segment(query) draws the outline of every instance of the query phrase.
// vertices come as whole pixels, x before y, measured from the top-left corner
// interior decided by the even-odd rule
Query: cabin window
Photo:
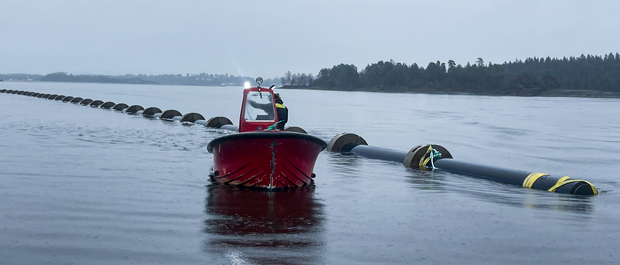
[[[245,120],[264,121],[275,121],[274,106],[271,93],[251,92],[247,94],[244,118]]]

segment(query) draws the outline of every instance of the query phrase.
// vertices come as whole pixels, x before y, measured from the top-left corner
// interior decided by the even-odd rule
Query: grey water
[[[209,141],[227,132],[72,104],[12,94],[0,93],[0,264],[586,264],[617,264],[620,259],[620,99],[585,98],[501,97],[294,90],[281,89],[280,93],[290,111],[288,126],[298,126],[327,141],[341,132],[355,133],[366,139],[369,145],[405,151],[422,143],[442,144],[458,160],[513,169],[554,174],[590,181],[601,193],[596,196],[579,196],[553,193],[443,172],[409,169],[397,163],[326,152],[320,154],[315,167],[315,186],[293,191],[271,193],[236,189],[210,183],[208,176],[213,157],[205,148]],[[207,118],[224,115],[237,124],[241,102],[242,87],[208,87],[2,82],[0,88],[50,93],[166,109],[200,113]]]

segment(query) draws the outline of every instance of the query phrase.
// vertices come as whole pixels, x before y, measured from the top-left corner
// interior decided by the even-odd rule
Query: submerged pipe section
[[[590,182],[583,180],[576,180],[566,176],[554,176],[544,173],[531,172],[519,170],[514,170],[476,164],[454,160],[448,150],[442,146],[433,144],[425,144],[417,146],[407,152],[377,147],[368,146],[367,142],[361,137],[355,134],[349,133],[344,133],[335,136],[330,142],[327,147],[327,151],[337,152],[345,154],[354,154],[370,158],[399,162],[408,167],[429,170],[439,169],[453,173],[488,179],[506,183],[519,185],[525,188],[545,190],[552,192],[580,195],[597,195],[598,191]]]

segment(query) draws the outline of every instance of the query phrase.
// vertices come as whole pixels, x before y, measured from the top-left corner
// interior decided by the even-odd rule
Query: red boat
[[[211,179],[215,182],[233,185],[272,190],[300,187],[311,184],[315,176],[312,172],[319,153],[326,148],[326,142],[316,137],[307,134],[289,131],[282,131],[275,129],[278,119],[274,99],[274,91],[270,88],[261,88],[262,78],[257,78],[258,87],[244,89],[243,100],[239,122],[239,133],[227,135],[214,139],[208,144],[207,149],[214,156],[214,163],[211,175]]]

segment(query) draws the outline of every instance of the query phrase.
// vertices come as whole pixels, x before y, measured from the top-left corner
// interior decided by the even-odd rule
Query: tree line
[[[47,82],[77,82],[100,83],[118,83],[131,84],[156,84],[155,82],[144,80],[134,77],[114,77],[102,75],[78,75],[68,74],[64,72],[57,72],[55,73],[47,74],[40,79],[40,81]]]
[[[56,82],[78,82],[101,83],[145,84],[179,85],[196,86],[241,86],[246,82],[254,83],[254,79],[250,77],[227,75],[229,74],[209,74],[205,73],[195,74],[191,74],[187,73],[186,75],[178,74],[147,75],[143,74],[136,75],[130,74],[113,76],[101,75],[75,75],[64,72],[57,72],[48,74],[44,76],[38,76],[29,80],[33,81]],[[280,78],[265,78],[264,85],[278,84]],[[18,76],[12,75],[13,80],[24,81],[23,76]]]
[[[574,90],[595,90],[613,92],[620,92],[620,54],[609,54],[602,56],[582,55],[578,57],[550,58],[528,58],[524,61],[518,60],[501,64],[485,63],[481,57],[473,64],[468,63],[464,66],[457,64],[451,59],[445,64],[439,61],[430,63],[425,67],[421,67],[414,63],[410,65],[400,63],[396,63],[392,60],[386,62],[382,61],[368,65],[360,71],[352,64],[341,64],[328,68],[321,69],[316,77],[308,82],[306,86],[326,89],[343,90],[404,91],[421,91],[430,92],[435,91],[439,93],[455,92],[496,95],[535,95],[547,90],[555,89]],[[289,72],[286,76],[294,76]]]
[[[384,91],[443,93],[463,93],[497,95],[536,95],[551,90],[574,90],[599,91],[620,93],[620,53],[610,53],[603,56],[583,55],[578,57],[550,58],[529,58],[501,64],[485,63],[481,57],[473,64],[468,63],[464,66],[457,64],[452,59],[445,63],[438,61],[429,63],[425,68],[414,63],[410,65],[392,61],[381,61],[371,64],[360,70],[354,65],[344,63],[320,70],[315,77],[311,74],[286,72],[283,77],[266,78],[262,86],[277,85],[322,89],[345,90]],[[126,75],[111,76],[95,75],[75,75],[59,72],[46,75],[10,74],[0,75],[0,79],[19,81],[82,82],[148,84],[211,86],[241,86],[246,82],[255,83],[252,77],[202,73],[198,74]]]

